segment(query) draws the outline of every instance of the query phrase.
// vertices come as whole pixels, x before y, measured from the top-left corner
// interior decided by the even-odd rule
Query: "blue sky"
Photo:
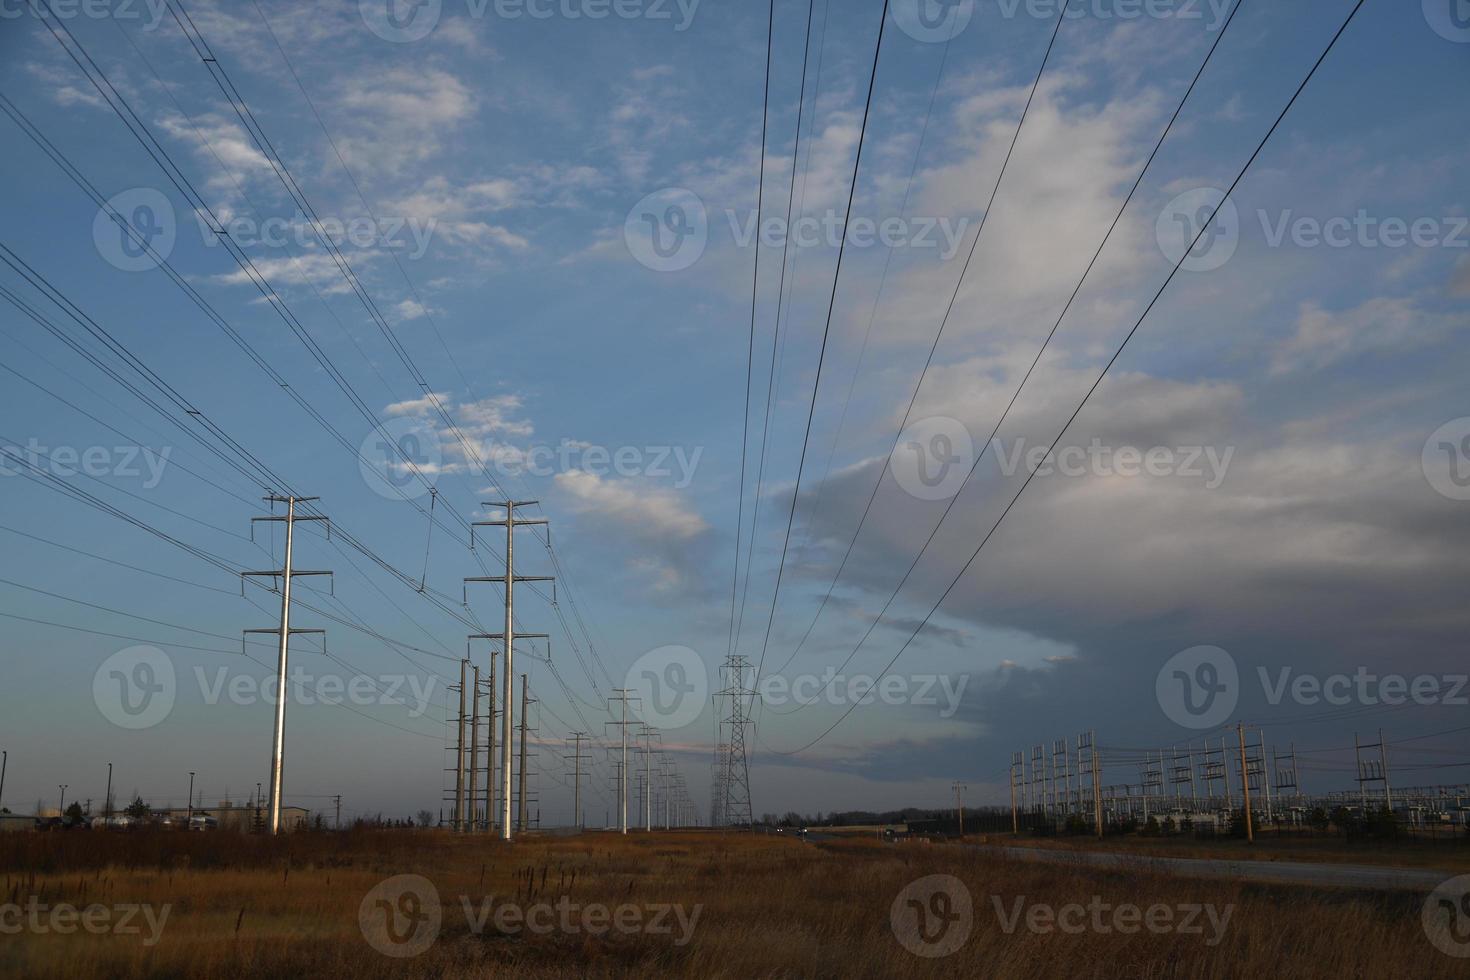
[[[598,5],[427,4],[399,35],[375,4],[199,3],[187,11],[320,219],[342,227],[341,251],[435,396],[428,399],[301,214],[173,16],[149,5],[61,17],[374,417],[408,445],[438,494],[428,539],[428,486],[383,460],[376,432],[249,281],[40,20],[11,5],[0,23],[0,90],[106,198],[149,205],[172,233],[167,262],[351,445],[345,448],[262,371],[147,256],[130,272],[117,227],[9,118],[5,119],[3,242],[226,431],[385,560],[454,598],[478,568],[449,512],[474,520],[497,494],[432,410],[438,400],[516,495],[540,498],[600,665],[560,589],[578,652],[540,596],[518,595],[523,629],[550,632],[557,673],[525,656],[545,741],[540,797],[548,820],[566,819],[560,737],[576,727],[611,743],[604,700],[648,650],[685,645],[713,672],[727,650],[755,245],[742,232],[755,217],[767,20],[764,5],[626,3],[623,16],[570,17]],[[1243,671],[1453,673],[1463,644],[1464,507],[1425,478],[1425,440],[1463,417],[1470,257],[1463,99],[1470,45],[1436,6],[1369,0],[1230,199],[1237,229],[1173,281],[1069,433],[1068,443],[1229,453],[1218,479],[1177,474],[1040,476],[893,672],[914,682],[966,679],[956,711],[916,704],[862,706],[812,749],[790,756],[844,715],[844,703],[762,712],[752,774],[757,812],[940,802],[955,777],[997,802],[1010,752],[1091,727],[1130,747],[1197,738],[1160,711],[1154,678],[1172,653],[1206,643],[1227,649]],[[834,596],[795,657],[885,461],[989,199],[1054,25],[1055,4],[975,3],[948,42],[927,35],[902,2],[886,26],[851,215],[897,229],[886,244],[849,239],[829,316],[843,218],[882,4],[814,4],[805,95],[800,90],[808,5],[776,3],[762,221],[785,219],[800,110],[795,215],[814,218],[812,240],[760,243],[744,529],[750,528],[768,387],[775,380],[741,652],[759,661],[820,358],[822,376],[766,664],[791,677],[844,663],[950,500],[917,496],[887,475]],[[97,669],[130,641],[10,619],[4,632],[6,804],[100,793],[107,760],[118,764],[121,791],[179,799],[194,769],[208,798],[248,795],[268,763],[269,705],[207,703],[196,673],[265,677],[228,636],[273,622],[272,599],[150,535],[26,478],[3,477],[5,579],[216,635],[185,634],[10,585],[0,586],[0,612],[144,638],[165,650],[179,677],[178,705],[155,727],[120,731],[93,703]],[[1134,16],[1130,5],[1088,2],[1063,24],[910,419],[953,420],[982,445],[1065,304],[1223,23],[1226,4],[1158,4],[1169,16]],[[1167,230],[1232,181],[1347,14],[1347,1],[1245,2],[1000,433],[1006,449],[1049,444],[1171,270]],[[288,721],[287,799],[342,793],[354,813],[438,806],[448,678],[464,648],[464,624],[354,551],[304,531],[297,563],[336,570],[335,595],[311,598],[397,644],[300,612],[351,670],[302,637],[294,663],[323,674],[434,677],[433,708],[292,706]],[[143,521],[246,568],[268,567],[253,485],[6,303],[2,444],[101,449],[98,480],[67,476]],[[992,460],[981,464],[913,576],[844,672],[879,674],[1021,485]],[[1407,735],[1453,728],[1457,711],[1445,704],[1310,726],[1247,683],[1241,706],[1277,742],[1339,746],[1355,722]],[[708,711],[663,736],[704,806],[713,719]],[[702,248],[663,263],[639,230],[670,215],[704,229]],[[6,265],[0,283],[79,338],[81,328]],[[366,201],[395,245],[353,237]],[[476,616],[496,624],[497,590],[480,584],[469,595]],[[131,475],[123,450],[144,445],[163,468]],[[612,794],[605,754],[598,749],[593,810]],[[519,553],[537,575],[552,571],[527,530]],[[1393,245],[1383,221],[1420,222],[1418,239]],[[106,565],[50,541],[194,582]],[[1312,228],[1336,220],[1343,245],[1321,243]]]

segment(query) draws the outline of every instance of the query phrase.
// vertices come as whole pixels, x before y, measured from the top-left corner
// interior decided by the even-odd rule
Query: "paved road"
[[[1136,870],[1192,877],[1216,877],[1258,882],[1366,889],[1430,891],[1454,874],[1450,872],[1369,865],[1249,860],[1245,861],[1160,857],[1114,852],[989,845],[975,845],[982,849],[1020,860]]]

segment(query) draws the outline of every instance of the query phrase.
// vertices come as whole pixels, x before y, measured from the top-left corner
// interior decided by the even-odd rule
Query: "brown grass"
[[[1419,924],[1422,896],[1352,893],[1189,880],[1014,862],[969,849],[859,840],[808,843],[786,838],[688,833],[524,838],[512,845],[429,830],[292,836],[279,840],[218,834],[13,834],[0,839],[1,902],[149,903],[173,905],[161,942],[145,949],[137,936],[0,934],[0,974],[9,977],[360,977],[1025,977],[1274,977],[1470,976],[1470,961],[1445,958],[1430,945]],[[669,935],[504,934],[471,932],[458,902],[459,895],[520,902],[672,903],[703,907],[692,941],[679,947]],[[1009,908],[1022,895],[1028,903],[1188,903],[1235,907],[1223,942],[1211,948],[1203,936],[1003,932],[991,897]],[[415,959],[388,959],[368,947],[357,924],[362,897],[385,877],[401,873],[421,874],[433,881],[444,902],[444,928],[432,948]],[[889,925],[890,904],[907,883],[936,872],[955,875],[966,884],[975,902],[974,931],[961,950],[943,959],[923,960],[901,947]]]

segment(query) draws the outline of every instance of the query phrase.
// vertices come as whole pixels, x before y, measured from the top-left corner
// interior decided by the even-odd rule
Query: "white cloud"
[[[624,524],[626,529],[643,535],[668,536],[678,539],[689,539],[704,533],[710,527],[701,516],[688,507],[686,498],[673,491],[614,481],[583,470],[572,470],[556,474],[555,485],[566,494],[572,505],[580,512],[614,519]]]

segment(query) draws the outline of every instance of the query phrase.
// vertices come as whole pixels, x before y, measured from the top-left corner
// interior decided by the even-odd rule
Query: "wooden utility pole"
[[[1243,792],[1245,825],[1248,843],[1253,843],[1253,821],[1251,809],[1251,801],[1249,781],[1246,762],[1246,752],[1243,723],[1237,723],[1237,730],[1239,746]]]

